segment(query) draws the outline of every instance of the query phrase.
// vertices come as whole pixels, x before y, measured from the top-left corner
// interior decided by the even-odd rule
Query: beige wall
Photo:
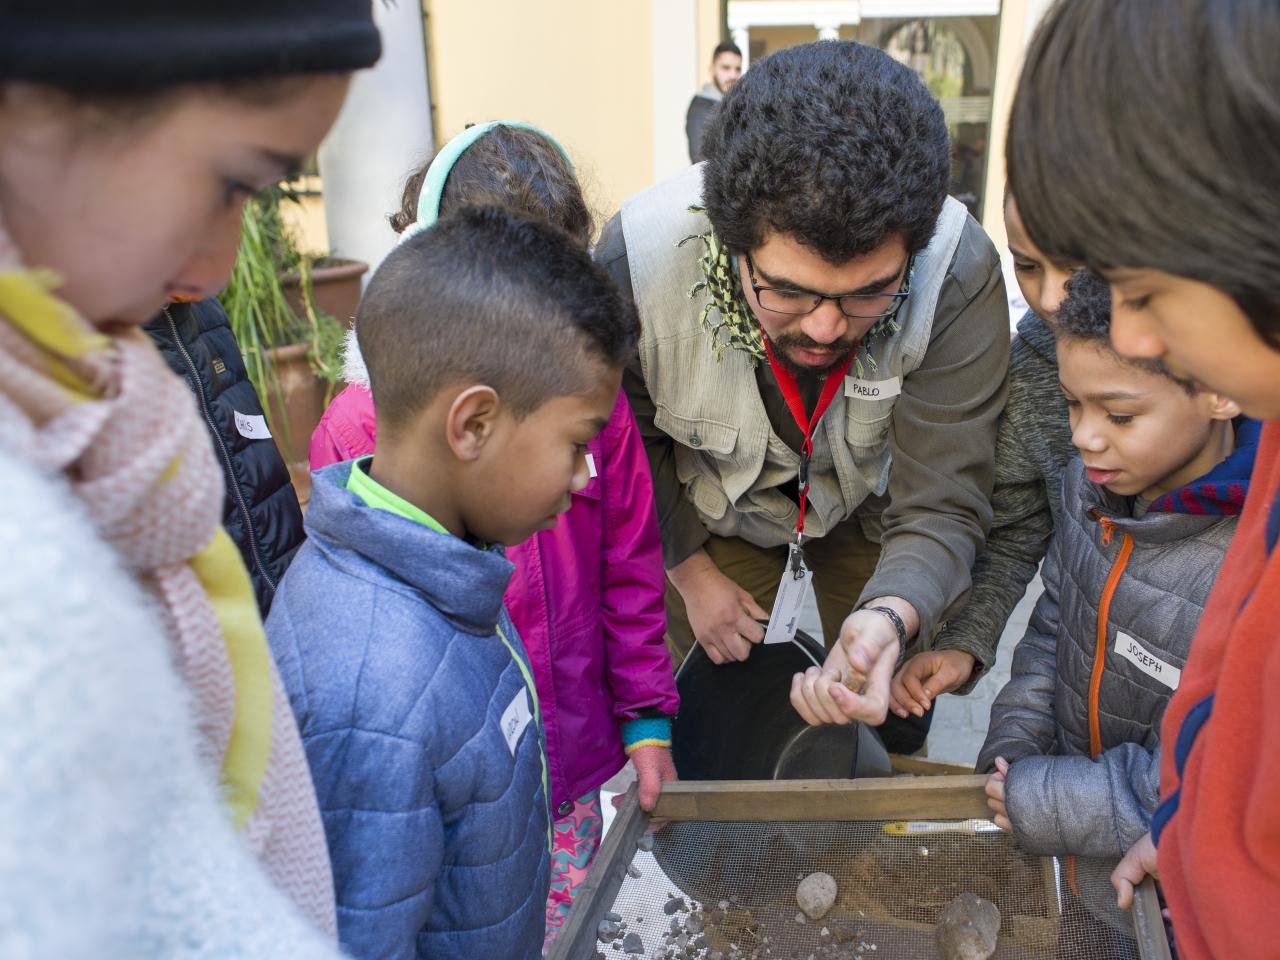
[[[555,135],[569,151],[592,204],[601,219],[614,213],[623,198],[652,182],[654,165],[651,12],[649,0],[539,0],[427,0],[428,49],[437,134],[443,140],[460,132],[467,123],[504,118],[531,121]]]

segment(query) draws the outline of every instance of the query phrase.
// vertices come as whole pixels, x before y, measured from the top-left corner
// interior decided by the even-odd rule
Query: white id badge
[[[770,619],[763,642],[768,644],[789,642],[794,638],[810,588],[811,572],[805,562],[802,550],[794,542],[790,547],[788,559],[774,602]]]
[[[529,708],[528,694],[526,688],[522,686],[503,714],[500,721],[503,735],[510,752],[514,757],[521,735],[533,719],[532,713]]]

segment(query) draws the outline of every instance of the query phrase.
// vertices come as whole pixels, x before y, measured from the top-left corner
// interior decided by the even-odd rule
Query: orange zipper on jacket
[[[1096,759],[1102,752],[1099,711],[1100,687],[1104,668],[1110,603],[1129,559],[1133,545],[1131,536],[1126,533],[1123,537],[1119,553],[1108,576],[1099,604],[1095,644],[1095,655],[1091,675],[1088,697],[1088,715],[1091,758]],[[1116,528],[1112,518],[1093,512],[1093,516],[1098,520],[1102,528],[1101,542],[1104,547],[1110,545]],[[1076,856],[1067,856],[1066,865],[1068,885],[1076,897],[1080,895],[1076,879]]]
[[[1096,759],[1102,752],[1099,711],[1100,690],[1105,660],[1110,604],[1126,566],[1133,548],[1132,536],[1123,534],[1119,553],[1113,565],[1103,590],[1098,609],[1094,660],[1089,689],[1088,699],[1090,748],[1091,756]],[[1104,547],[1110,545],[1116,526],[1111,518],[1095,514],[1103,530],[1101,542]]]

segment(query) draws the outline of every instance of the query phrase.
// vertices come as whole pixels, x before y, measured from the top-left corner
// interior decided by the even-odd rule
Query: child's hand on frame
[[[939,695],[952,691],[967,681],[973,673],[976,661],[971,654],[961,650],[947,649],[919,653],[908,660],[892,681],[890,693],[890,708],[899,718],[906,718],[909,713],[921,717]]]
[[[987,797],[987,805],[993,812],[993,822],[1001,829],[1007,832],[1013,832],[1005,804],[1005,784],[1010,765],[1002,756],[995,759],[996,771],[990,775],[985,786],[984,791]]]
[[[1117,902],[1120,909],[1129,909],[1133,903],[1135,887],[1139,885],[1148,874],[1157,880],[1159,876],[1156,850],[1151,833],[1147,832],[1123,857],[1111,875],[1111,883],[1118,893]]]
[[[631,752],[630,757],[637,774],[638,797],[641,808],[647,812],[652,812],[659,798],[663,781],[674,781],[678,779],[669,747],[654,745],[637,747]]]

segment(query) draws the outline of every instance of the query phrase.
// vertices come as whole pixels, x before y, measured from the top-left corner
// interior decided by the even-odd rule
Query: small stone
[[[1001,920],[999,909],[992,903],[967,890],[947,904],[940,913],[935,929],[935,939],[943,960],[987,960],[995,953]]]
[[[687,911],[687,905],[682,897],[672,897],[664,906],[664,913],[668,915],[672,915],[678,912]]]
[[[652,833],[643,833],[636,841],[636,848],[644,852],[651,852],[654,848],[654,838]]]
[[[613,940],[622,935],[623,929],[621,923],[617,921],[610,920],[606,918],[599,923],[597,930],[598,938],[606,943],[612,942]]]
[[[828,927],[825,926],[820,929],[820,936],[824,938],[829,938],[831,935],[830,931]]]
[[[616,913],[611,911],[604,913],[603,920],[615,923],[622,923],[622,916]]]
[[[842,678],[842,682],[845,687],[854,693],[861,695],[866,687],[868,680],[868,676],[855,669],[850,667],[846,675]]]
[[[624,953],[635,955],[643,954],[644,947],[641,937],[637,934],[633,932],[627,934],[622,942],[622,949]]]
[[[638,879],[643,876],[642,872],[632,863],[627,865],[627,874],[634,879]]]
[[[804,878],[796,889],[796,902],[803,912],[811,919],[817,920],[824,916],[835,902],[837,891],[836,881],[828,873],[816,872]]]
[[[704,915],[699,911],[695,911],[686,919],[685,928],[689,934],[694,935],[702,933],[705,928],[705,922]]]
[[[728,900],[723,899],[719,901],[718,906],[721,911],[728,911],[730,905]]]
[[[806,922],[805,914],[802,912],[798,912],[795,916],[795,923],[802,925]]]

